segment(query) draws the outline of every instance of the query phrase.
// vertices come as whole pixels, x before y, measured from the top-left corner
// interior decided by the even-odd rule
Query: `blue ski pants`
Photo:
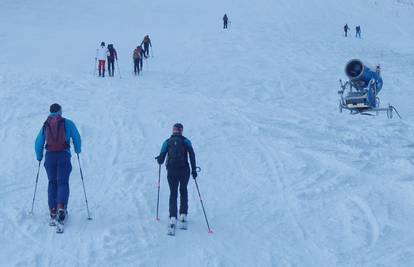
[[[71,160],[71,156],[66,150],[61,152],[46,152],[44,166],[46,170],[49,182],[48,187],[48,204],[50,210],[55,209],[59,206],[63,204],[64,208],[66,208],[68,202],[69,196],[69,177],[72,170]]]

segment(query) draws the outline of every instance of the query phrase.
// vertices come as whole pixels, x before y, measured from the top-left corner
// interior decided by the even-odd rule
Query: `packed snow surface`
[[[314,0],[223,0],[195,1],[191,0],[115,1],[1,0],[0,6],[0,266],[211,266],[414,266],[414,90],[414,6],[412,1],[380,0]],[[77,124],[83,139],[82,163],[86,188],[93,220],[88,222],[77,160],[72,156],[71,194],[69,206],[69,219],[63,235],[58,235],[48,226],[47,179],[45,171],[41,169],[33,217],[29,216],[37,168],[34,152],[34,140],[53,102],[61,103],[65,115]],[[192,140],[201,171],[198,182],[214,234],[208,234],[194,182],[189,183],[189,231],[178,231],[175,237],[167,236],[168,208],[168,187],[164,167],[161,182],[160,222],[155,221],[158,167],[154,159],[175,122],[184,123],[184,134]],[[353,57],[382,67],[384,86],[380,95],[382,105],[394,104],[404,119],[387,119],[386,115],[364,116],[338,112],[338,78],[344,79],[344,64]],[[113,43],[118,52],[122,79],[93,77],[95,50],[101,41]],[[132,50],[149,33],[153,43],[153,57],[144,63],[144,74],[138,78],[132,75]],[[221,17],[227,12],[232,23],[228,31],[222,30]],[[343,37],[342,28],[346,22],[351,28],[350,38]],[[362,27],[362,39],[353,38],[358,24]]]

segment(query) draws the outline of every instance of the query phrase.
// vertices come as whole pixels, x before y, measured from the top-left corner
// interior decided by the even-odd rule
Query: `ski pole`
[[[96,76],[96,68],[97,58],[95,58],[94,68],[93,75]]]
[[[35,187],[32,203],[31,210],[29,214],[32,215],[33,215],[33,211],[34,207],[35,197],[36,195],[38,182],[40,169],[41,163],[41,161],[39,161],[37,174],[36,177]]]
[[[151,57],[153,58],[154,57],[152,45],[151,47]]]
[[[80,172],[83,188],[84,194],[86,205],[88,218],[86,219],[91,220],[92,220],[92,219],[90,215],[86,193],[84,181],[83,174],[80,162],[79,154],[77,154],[78,164],[79,164]]]
[[[116,60],[117,66],[119,77],[121,80],[122,78],[119,66],[118,61],[119,60]]]
[[[145,65],[147,66],[147,70],[151,69],[150,68],[149,65],[148,58],[145,58]]]
[[[200,192],[198,184],[196,179],[194,177],[194,179],[196,186],[200,201],[204,215],[208,229],[208,233],[211,234],[213,234],[213,232],[210,227],[205,210],[204,206]],[[200,167],[196,167],[196,171],[199,172],[201,171],[201,168]]]
[[[157,187],[158,187],[157,203],[156,218],[157,221],[160,221],[159,216],[159,205],[160,189],[160,185],[161,169],[161,164],[159,164],[158,181]]]

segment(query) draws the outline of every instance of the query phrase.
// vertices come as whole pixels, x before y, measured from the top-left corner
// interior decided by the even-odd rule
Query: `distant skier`
[[[143,50],[141,46],[137,46],[135,50],[134,48],[133,54],[134,70],[135,75],[139,75],[139,72],[142,71],[142,58],[144,54]]]
[[[356,38],[361,38],[361,28],[359,24],[357,27],[356,25]]]
[[[99,70],[99,77],[105,77],[105,62],[107,58],[108,55],[109,57],[109,52],[107,48],[106,47],[104,42],[101,42],[101,43],[100,47],[97,48],[96,53],[95,61],[98,60],[99,64],[98,66]]]
[[[48,202],[50,213],[50,221],[49,225],[58,227],[57,232],[61,231],[59,227],[63,227],[64,220],[67,213],[66,209],[69,197],[69,178],[72,168],[71,164],[70,143],[71,138],[73,141],[75,153],[81,153],[81,138],[75,124],[70,120],[62,117],[62,109],[60,105],[55,103],[50,106],[50,114],[41,129],[36,139],[35,146],[36,155],[39,162],[42,161],[44,148],[46,148],[44,167],[45,167],[49,181],[48,186]]]
[[[223,29],[227,29],[228,27],[228,18],[227,14],[224,14],[223,19]]]
[[[140,66],[139,64],[140,68],[141,73],[142,72],[143,66],[144,50],[142,47],[142,45],[139,46],[140,56]]]
[[[145,58],[148,58],[149,54],[149,47],[153,48],[152,47],[152,45],[151,40],[149,36],[150,35],[146,35],[141,43],[141,47],[143,44],[144,48],[144,54]]]
[[[180,215],[179,219],[181,226],[181,228],[186,229],[187,216],[188,210],[188,194],[187,187],[190,175],[190,167],[188,161],[188,156],[189,156],[191,167],[191,174],[195,180],[197,176],[195,154],[190,140],[183,136],[183,126],[180,122],[173,125],[173,132],[170,138],[163,143],[160,154],[156,159],[160,165],[163,164],[166,157],[168,154],[166,165],[168,173],[167,177],[170,190],[169,206],[170,228],[170,235],[174,233],[177,217],[177,207],[178,187],[180,192],[180,206],[179,211]]]
[[[115,60],[117,61],[118,60],[117,53],[116,49],[113,46],[113,44],[108,44],[108,51],[109,55],[107,56],[108,64],[108,69],[109,75],[110,77],[114,77],[115,61]]]
[[[345,37],[347,37],[348,32],[350,29],[348,25],[349,24],[345,24],[344,29]]]

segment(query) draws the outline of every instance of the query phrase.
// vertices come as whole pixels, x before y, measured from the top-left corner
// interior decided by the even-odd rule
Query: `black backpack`
[[[185,143],[185,138],[182,136],[171,136],[171,137],[168,142],[168,152],[167,167],[172,168],[180,168],[184,167],[188,165],[187,150]]]

